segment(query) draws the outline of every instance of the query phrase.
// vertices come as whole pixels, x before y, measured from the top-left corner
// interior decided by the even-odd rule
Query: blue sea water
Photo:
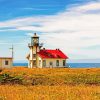
[[[68,66],[71,68],[100,68],[100,63],[68,63]]]
[[[68,63],[67,66],[69,66],[71,68],[100,68],[100,63]],[[16,67],[17,66],[28,66],[28,63],[14,63],[13,65]]]
[[[12,65],[16,67],[17,66],[28,66],[28,63],[15,63]]]

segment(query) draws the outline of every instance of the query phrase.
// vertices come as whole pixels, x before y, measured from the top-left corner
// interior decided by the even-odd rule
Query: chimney
[[[42,49],[45,50],[45,48]]]

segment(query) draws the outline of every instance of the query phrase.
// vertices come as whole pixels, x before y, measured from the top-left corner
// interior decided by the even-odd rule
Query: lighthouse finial
[[[36,37],[38,37],[36,33],[34,33],[33,38]]]
[[[33,34],[36,36],[36,33]]]

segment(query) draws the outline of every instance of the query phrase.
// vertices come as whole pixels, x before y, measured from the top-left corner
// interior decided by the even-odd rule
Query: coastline
[[[100,63],[69,63],[66,65],[70,67],[68,68],[100,68]],[[28,63],[14,63],[13,65],[14,67],[19,66],[23,66],[24,67],[28,66]]]

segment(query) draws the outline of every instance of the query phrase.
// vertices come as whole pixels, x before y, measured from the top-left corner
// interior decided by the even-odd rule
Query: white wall
[[[1,65],[0,63],[1,66],[0,67],[3,68],[12,68],[13,64],[12,63],[12,59],[9,59],[5,58],[4,60],[4,58],[0,60]],[[5,61],[8,61],[8,65],[5,65]]]
[[[67,60],[65,59],[44,59],[41,61],[46,60],[46,67],[51,68],[49,67],[53,68],[52,67],[54,68],[59,67],[66,67],[64,66],[63,65],[63,60]],[[59,66],[56,66],[56,60],[59,60]],[[53,66],[50,66],[50,62],[54,63],[53,64]]]
[[[41,57],[38,56],[37,59],[38,59],[37,64],[38,68],[42,68],[42,60]],[[41,62],[41,63],[39,62],[40,60]]]

